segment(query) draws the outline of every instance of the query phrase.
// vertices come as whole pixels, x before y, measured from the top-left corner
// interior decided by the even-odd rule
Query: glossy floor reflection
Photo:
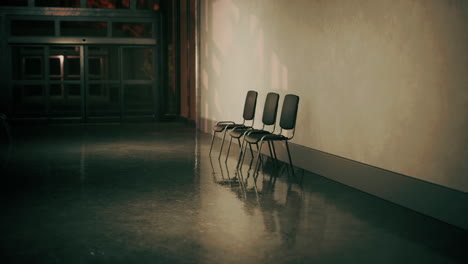
[[[2,180],[1,205],[1,263],[399,263],[468,263],[465,247],[467,243],[467,232],[297,168],[293,177],[283,163],[277,167],[265,156],[259,176],[249,174],[247,160],[240,173],[235,169],[237,153],[233,152],[227,163],[207,157],[211,137],[205,134],[197,134],[192,127],[179,123],[157,124],[116,124],[56,125],[13,128],[14,140],[12,145],[2,143],[0,166]]]

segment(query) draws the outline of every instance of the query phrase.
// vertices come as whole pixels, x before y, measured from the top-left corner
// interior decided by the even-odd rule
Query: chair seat
[[[267,137],[264,139],[267,140],[283,140],[287,139],[286,137],[282,135],[272,134],[267,132],[267,133],[253,133],[245,136],[245,140],[250,143],[257,143],[267,134]]]
[[[232,129],[236,127],[243,128],[241,127],[245,127],[245,125],[241,124],[222,124],[218,125],[214,125],[212,129],[216,132],[220,132],[224,130],[225,129]]]
[[[269,133],[268,131],[256,129],[252,129],[248,127],[243,127],[241,128],[237,128],[231,131],[230,133],[231,137],[238,138],[239,138],[244,135],[244,134],[246,131],[258,133],[262,133],[264,134]]]

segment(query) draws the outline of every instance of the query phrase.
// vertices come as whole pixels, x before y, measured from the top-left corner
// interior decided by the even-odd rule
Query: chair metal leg
[[[271,145],[271,141],[268,141],[268,145],[270,156],[273,160],[273,154]]]
[[[254,155],[252,147],[252,145],[253,144],[249,143],[250,152],[252,157],[251,161],[249,165],[249,170],[251,169],[254,159]]]
[[[237,138],[237,139],[239,146],[240,150],[242,151],[241,147],[241,143],[240,138]]]
[[[259,151],[259,147],[258,143],[255,143],[257,150],[258,151]],[[260,157],[261,162],[263,160],[261,154]]]
[[[254,158],[254,155],[253,150],[251,145],[253,145],[249,143],[249,146],[252,159]]]
[[[210,147],[209,155],[211,155],[213,144],[215,136],[215,135],[217,132],[218,131],[213,131],[213,134]]]
[[[229,128],[225,127],[224,130],[223,136],[221,144],[220,151],[218,158],[218,160],[220,160],[224,144],[225,137],[228,129]]]
[[[274,141],[271,141],[272,148],[275,162],[276,166],[278,166],[278,161],[276,152],[275,148]]]
[[[245,139],[242,144],[242,149],[238,163],[238,164],[237,168],[240,169],[238,168],[242,169],[242,167],[245,157],[247,150],[247,144],[249,144],[245,142]]]
[[[257,175],[260,165],[259,162],[261,159],[260,157],[261,153],[261,149],[263,145],[263,139],[260,143],[260,146],[258,148],[257,160],[255,166],[254,175]]]
[[[285,140],[286,147],[288,155],[290,166],[292,173],[293,174],[294,174],[293,165],[291,156],[289,148],[288,142],[289,141]]]
[[[229,155],[232,142],[232,137],[231,135],[230,139],[227,152],[225,160],[225,162],[226,164],[229,156]]]
[[[244,149],[244,141],[243,139],[242,144],[240,144],[240,148],[240,152],[238,160],[236,167],[236,169],[240,167],[238,166],[241,166],[241,162],[244,152],[245,154]],[[240,141],[238,138],[239,142],[240,143]]]

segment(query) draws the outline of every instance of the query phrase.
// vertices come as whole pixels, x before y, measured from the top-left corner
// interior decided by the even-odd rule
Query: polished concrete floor
[[[293,176],[284,163],[276,167],[270,159],[264,158],[261,172],[256,176],[248,172],[248,159],[239,174],[236,168],[236,151],[226,163],[208,157],[210,138],[207,134],[199,134],[190,126],[180,123],[145,124],[82,124],[21,126],[13,127],[13,144],[2,143],[0,159],[1,187],[1,256],[0,263],[468,263],[467,232],[295,167]]]

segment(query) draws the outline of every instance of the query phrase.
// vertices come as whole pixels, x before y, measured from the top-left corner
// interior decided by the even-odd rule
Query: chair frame
[[[299,101],[299,97],[296,95],[289,94],[285,96],[284,100],[285,102],[288,97],[293,96],[297,98],[297,101],[295,105],[294,118],[294,123],[292,129],[286,129],[281,126],[281,120],[280,121],[280,130],[278,134],[270,133],[264,135],[256,143],[246,142],[250,145],[254,144],[257,146],[258,152],[256,161],[255,166],[255,171],[254,176],[258,173],[260,165],[261,159],[261,150],[265,141],[269,142],[270,154],[271,156],[271,147],[273,150],[273,154],[276,161],[277,159],[276,152],[274,148],[274,141],[284,141],[286,146],[290,168],[294,175],[293,164],[289,147],[288,141],[292,139],[295,135],[297,115]],[[292,131],[291,136],[284,136],[282,131],[287,131]],[[247,136],[251,134],[255,134],[255,131],[251,131],[244,135],[244,142]],[[242,164],[245,156],[245,152],[244,152],[241,159],[238,161]],[[284,103],[283,107],[282,111],[284,111]],[[251,165],[254,160],[252,158]],[[284,117],[281,115],[281,119]],[[270,145],[271,142],[272,147]]]
[[[255,114],[258,92],[251,90],[250,89],[247,93],[244,105],[243,120],[242,124],[238,124],[233,121],[220,121],[215,124],[212,129],[213,133],[212,138],[210,146],[209,154],[211,157],[211,154],[216,133],[223,133],[223,135],[219,154],[217,159],[220,159],[222,152],[227,131],[235,128],[236,127],[253,127],[255,120]],[[249,105],[249,96],[254,96],[253,105]],[[251,118],[246,118],[246,110],[248,113],[248,110],[251,110]],[[220,131],[216,130],[215,128],[220,126],[224,126]],[[252,122],[250,126],[247,126],[246,124],[247,120]],[[251,107],[251,109],[248,108]]]
[[[242,155],[242,147],[244,142],[241,143],[240,138],[244,136],[247,133],[251,131],[257,131],[257,133],[271,133],[275,131],[276,127],[276,121],[278,106],[279,98],[279,94],[273,92],[269,92],[266,97],[265,102],[262,119],[262,129],[255,129],[252,127],[236,127],[231,130],[230,135],[230,139],[228,147],[228,150],[226,155],[225,162],[227,162],[229,155],[232,143],[232,139],[235,138],[238,140],[239,147],[241,151],[240,150],[240,155]],[[233,136],[233,133],[239,129],[245,129],[244,133],[239,136]],[[266,126],[273,126],[271,132],[266,130]],[[254,156],[252,148],[250,148],[251,153],[252,157]],[[269,118],[273,119],[268,121],[269,115],[273,115]],[[273,107],[272,110],[268,108]],[[270,105],[271,102],[274,105]]]

